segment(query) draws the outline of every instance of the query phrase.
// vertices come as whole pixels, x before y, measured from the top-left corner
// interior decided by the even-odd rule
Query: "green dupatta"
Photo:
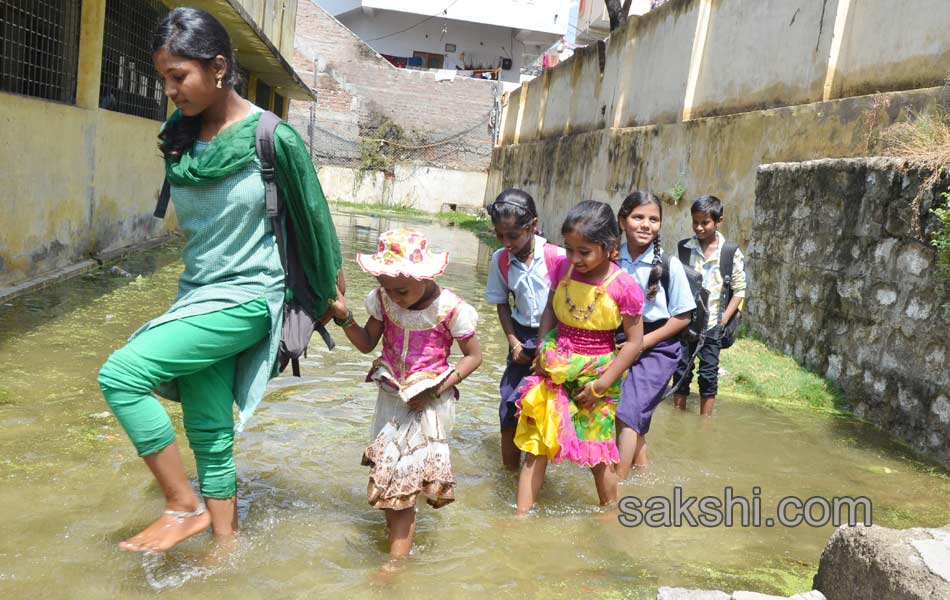
[[[275,133],[277,180],[283,202],[294,228],[300,262],[316,298],[313,315],[323,315],[336,295],[337,275],[342,265],[341,249],[325,197],[310,158],[309,151],[297,132],[286,123],[281,123]],[[183,186],[200,186],[237,172],[256,158],[256,129],[261,113],[253,110],[250,115],[219,132],[199,156],[194,156],[191,148],[184,152],[178,161],[166,160],[166,176],[172,184]],[[168,122],[181,118],[180,112],[176,110]]]

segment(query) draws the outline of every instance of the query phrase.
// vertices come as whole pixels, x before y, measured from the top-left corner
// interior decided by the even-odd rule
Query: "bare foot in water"
[[[179,511],[166,509],[158,519],[141,532],[130,538],[119,543],[119,549],[127,551],[162,552],[169,549],[188,538],[209,528],[211,524],[211,516],[203,506],[199,505],[194,511]]]
[[[370,583],[376,585],[389,585],[394,582],[399,572],[405,568],[405,558],[399,558],[395,559],[391,559],[382,566],[375,574],[370,577]]]
[[[619,515],[619,511],[617,502],[611,502],[600,506],[601,510],[594,513],[594,518],[595,520],[607,523],[616,521]]]
[[[214,534],[214,544],[202,562],[203,566],[211,568],[226,565],[241,550],[240,539],[237,533],[231,533],[226,535],[222,535]]]

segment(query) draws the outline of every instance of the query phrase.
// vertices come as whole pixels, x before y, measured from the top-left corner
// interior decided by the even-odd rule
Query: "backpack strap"
[[[499,267],[503,280],[507,286],[508,285],[510,265],[510,252],[506,249],[503,248],[501,253],[499,256]]]
[[[727,241],[720,250],[720,259],[719,263],[720,273],[723,279],[723,286],[721,292],[719,315],[720,322],[726,306],[733,294],[732,285],[733,268],[735,255],[738,249],[738,245],[734,242]]]
[[[725,280],[728,280],[731,285],[731,280],[733,273],[733,267],[735,255],[738,249],[738,245],[734,242],[727,242],[723,246],[720,252],[720,272]]]
[[[164,219],[166,214],[170,196],[170,184],[167,178],[165,178],[161,189],[153,216],[159,219]]]
[[[276,154],[274,137],[276,129],[280,122],[280,117],[269,111],[264,111],[260,116],[256,130],[256,151],[261,164],[261,170],[265,191],[265,211],[267,216],[271,221],[275,236],[281,263],[285,273],[285,287],[292,288],[292,276],[287,259],[285,233],[280,218],[281,207],[280,198],[276,177]]]
[[[558,257],[558,246],[548,242],[543,245],[543,258],[547,268],[549,281],[550,280]],[[508,286],[510,266],[510,252],[506,249],[502,249],[504,250],[499,256],[499,269],[504,282]]]
[[[690,257],[693,250],[687,245],[692,238],[689,238],[678,241],[678,257],[681,263],[685,266],[690,266]]]
[[[257,154],[261,164],[261,168],[265,189],[265,205],[267,217],[276,218],[279,213],[279,197],[276,180],[276,154],[274,137],[276,129],[281,121],[277,115],[269,111],[264,111],[260,116],[256,131],[256,144]]]
[[[671,267],[671,257],[665,252],[661,250],[660,263],[662,267],[662,271],[660,279],[660,282],[664,290],[666,297],[667,306],[669,306],[670,298],[670,285],[671,275],[670,271]]]
[[[297,275],[291,267],[287,255],[287,245],[286,234],[281,219],[282,208],[276,174],[276,156],[275,135],[276,129],[282,121],[279,116],[269,111],[264,111],[260,116],[255,134],[255,143],[258,158],[261,164],[261,170],[265,191],[265,213],[271,221],[281,262],[285,275],[285,287],[292,290],[296,288],[294,282]],[[313,327],[330,350],[335,345],[326,327],[317,321]],[[293,375],[300,377],[299,360],[295,358],[291,359]]]

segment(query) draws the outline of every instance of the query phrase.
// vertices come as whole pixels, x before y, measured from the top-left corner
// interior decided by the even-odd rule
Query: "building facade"
[[[445,70],[468,76],[519,84],[525,54],[536,56],[567,33],[570,8],[570,0],[425,0],[318,0],[319,4],[374,49],[398,67]]]
[[[398,69],[315,2],[303,0],[298,5],[294,65],[305,81],[311,82],[319,99],[314,103],[292,101],[288,120],[305,136],[328,200],[404,206],[439,212],[445,206],[480,208],[493,143],[502,89],[501,82],[462,77],[438,78],[439,71]]]
[[[171,111],[149,56],[152,29],[171,7],[184,3],[209,11],[225,25],[234,44],[244,81],[238,91],[257,104],[286,116],[290,99],[313,100],[312,90],[297,76],[288,62],[293,50],[296,1],[236,0],[191,0],[187,2],[148,0],[0,0],[0,186],[4,210],[0,216],[0,296],[16,293],[27,281],[71,268],[85,260],[103,256],[163,235],[177,226],[172,210],[164,223],[151,216],[163,176],[163,165],[156,147],[159,126]]]
[[[604,0],[579,0],[576,38],[577,44],[586,45],[606,38],[610,32],[609,17]],[[628,15],[633,16],[640,16],[661,4],[666,0],[632,0]]]

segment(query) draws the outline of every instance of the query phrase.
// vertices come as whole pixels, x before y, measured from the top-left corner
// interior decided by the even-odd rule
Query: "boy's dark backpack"
[[[680,251],[680,259],[690,287],[690,293],[696,306],[689,314],[690,322],[678,335],[678,339],[685,343],[692,343],[701,340],[704,336],[708,320],[708,291],[703,287],[702,275],[689,266],[688,258],[684,261]],[[661,256],[662,271],[661,282],[668,300],[670,296],[670,265],[671,259],[668,253],[662,251]]]
[[[305,356],[310,339],[316,330],[330,350],[335,344],[324,326],[319,322],[320,316],[312,314],[311,309],[315,304],[315,295],[300,264],[294,228],[288,220],[289,213],[284,209],[276,179],[276,154],[274,140],[275,131],[281,120],[277,115],[265,110],[261,115],[256,130],[256,146],[264,184],[266,213],[272,224],[285,277],[285,288],[290,291],[284,304],[283,321],[277,358],[279,372],[283,371],[290,362],[294,376],[300,376],[299,357]],[[164,218],[170,197],[170,187],[167,178],[162,187],[154,214],[158,218]]]
[[[723,279],[723,285],[721,294],[718,319],[720,324],[723,312],[733,295],[732,283],[734,258],[739,246],[733,242],[726,242],[720,252],[720,269]],[[687,245],[691,237],[678,242],[678,256],[685,269],[695,296],[693,276],[695,277],[698,284],[702,289],[702,276],[689,266],[691,250]],[[737,331],[741,322],[741,314],[738,310],[724,329],[720,332],[720,344],[723,349],[731,347],[735,341]],[[705,314],[703,325],[704,331],[708,320],[708,290],[703,289],[707,301],[704,305]]]
[[[708,291],[702,285],[702,276],[685,262],[681,260],[690,288],[690,292],[696,307],[688,313],[690,322],[675,338],[685,343],[691,343],[699,341],[704,338],[706,326],[708,322]],[[660,283],[665,291],[668,303],[670,296],[670,285],[671,259],[669,254],[661,251],[660,258],[662,269]],[[616,339],[617,344],[624,342],[626,338],[622,328],[618,332]]]

